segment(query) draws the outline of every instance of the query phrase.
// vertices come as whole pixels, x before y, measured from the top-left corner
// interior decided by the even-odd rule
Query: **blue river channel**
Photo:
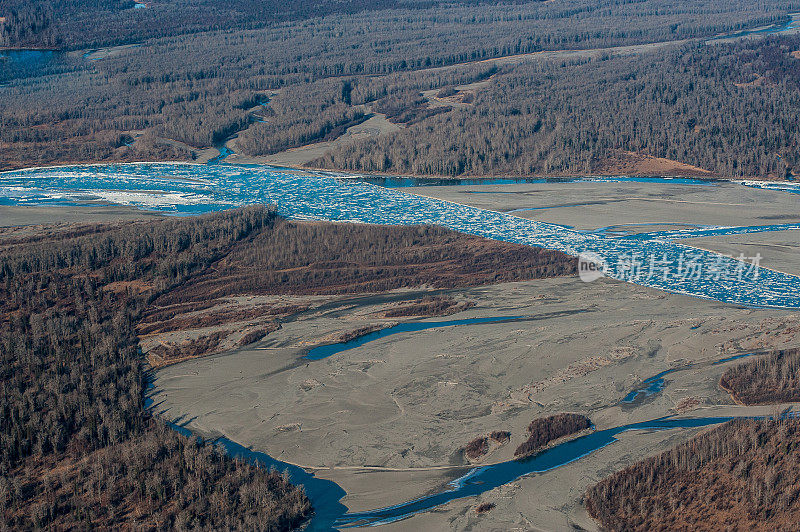
[[[88,201],[102,201],[182,215],[197,214],[251,204],[271,204],[289,218],[400,225],[433,224],[491,239],[559,250],[574,256],[589,252],[603,261],[606,276],[662,290],[753,307],[800,308],[800,278],[768,269],[748,266],[734,258],[686,246],[674,241],[689,236],[706,236],[710,234],[790,229],[785,226],[768,226],[757,228],[726,228],[660,232],[621,238],[613,234],[583,232],[568,227],[526,219],[512,215],[406,193],[402,188],[387,188],[329,173],[312,174],[274,167],[218,164],[136,163],[130,164],[86,165],[20,170],[0,173],[0,204],[23,205],[76,204]],[[686,264],[695,265],[692,275],[686,275]]]
[[[511,322],[524,317],[520,316],[512,316],[510,317],[495,317],[473,318],[443,321],[419,322],[410,322],[402,323],[363,335],[348,341],[323,345],[311,349],[304,358],[310,360],[320,360],[342,352],[391,335],[407,332],[416,332],[441,327],[447,327],[459,325],[481,324]]]

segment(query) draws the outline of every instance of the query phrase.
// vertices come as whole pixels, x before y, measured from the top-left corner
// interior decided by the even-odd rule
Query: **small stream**
[[[773,25],[765,28],[757,29],[744,30],[732,33],[721,35],[707,39],[705,43],[712,43],[716,41],[746,37],[751,36],[764,36],[780,34],[795,29],[800,28],[800,13],[789,13],[790,19],[787,23]]]
[[[303,530],[307,532],[313,532],[333,530],[335,521],[347,513],[347,507],[339,501],[346,495],[346,491],[333,481],[321,479],[301,468],[275,459],[264,453],[249,449],[224,437],[220,437],[212,442],[223,448],[231,457],[239,459],[260,467],[288,473],[292,483],[303,487],[307,496],[312,502],[314,514],[310,522]]]
[[[667,239],[667,240],[716,236],[722,236],[746,234],[800,230],[800,223],[788,223],[784,224],[774,224],[758,226],[699,226],[689,229],[683,229],[645,233],[639,233],[624,235],[622,238],[633,240]],[[668,222],[661,225],[671,225]]]
[[[213,147],[219,151],[218,155],[208,160],[206,164],[212,165],[221,163],[225,159],[236,152],[228,148],[226,144],[230,139],[226,139],[222,144],[216,145]]]
[[[665,377],[670,374],[677,372],[691,369],[695,369],[706,366],[714,366],[756,355],[761,353],[752,352],[732,356],[720,359],[710,363],[702,363],[688,364],[666,370],[659,373],[642,381],[642,383],[631,391],[620,401],[620,405],[625,406],[637,406],[648,399],[662,391],[666,385]]]
[[[453,481],[442,491],[400,504],[364,512],[347,513],[334,521],[335,528],[346,528],[381,525],[404,519],[460,498],[478,495],[527,475],[546,472],[573,462],[609,445],[617,440],[616,436],[624,432],[638,430],[658,431],[679,428],[698,428],[727,422],[735,417],[674,418],[668,417],[624,425],[599,431],[562,443],[525,460],[513,460],[471,469],[464,475]],[[665,386],[664,377],[671,373],[697,367],[701,364],[691,364],[664,371],[647,379],[623,399],[621,403],[636,404],[662,390]],[[749,357],[759,353],[744,353],[702,364],[713,366]]]
[[[595,432],[555,446],[525,460],[513,460],[472,469],[465,475],[449,483],[445,490],[400,504],[364,512],[355,512],[346,514],[337,519],[333,525],[337,528],[345,528],[381,525],[404,519],[442,505],[456,499],[478,495],[514,481],[523,476],[548,471],[566,465],[607,446],[617,440],[616,436],[626,431],[639,430],[664,430],[676,428],[694,428],[723,423],[733,419],[732,417],[709,417],[676,419],[662,418],[644,422],[634,423]]]
[[[460,325],[511,322],[526,318],[524,316],[510,316],[506,317],[489,317],[427,322],[408,322],[402,323],[363,335],[348,341],[322,345],[311,349],[304,358],[311,360],[320,360],[345,351],[352,349],[373,341],[393,335],[406,332],[416,332],[441,327],[450,327]]]

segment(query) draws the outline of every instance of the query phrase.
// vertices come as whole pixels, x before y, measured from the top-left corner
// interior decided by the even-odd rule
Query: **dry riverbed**
[[[599,429],[680,413],[691,416],[717,405],[734,405],[716,383],[728,364],[711,365],[720,358],[768,346],[792,346],[800,316],[786,311],[744,309],[606,280],[585,284],[572,277],[449,291],[451,295],[477,302],[475,307],[440,320],[474,317],[525,316],[524,320],[503,323],[460,325],[392,335],[319,361],[302,360],[310,345],[373,323],[394,296],[411,297],[409,293],[309,301],[311,308],[252,347],[170,366],[157,372],[155,403],[162,414],[206,435],[221,434],[285,461],[315,468],[318,476],[336,481],[349,493],[342,502],[355,511],[403,502],[438,488],[465,470],[461,448],[475,437],[496,430],[511,430],[511,441],[483,457],[484,464],[510,459],[516,446],[526,438],[525,428],[533,418],[564,411],[588,414]],[[570,524],[591,525],[580,504],[580,495],[590,483],[615,470],[691,436],[697,431],[680,429],[649,434],[623,434],[621,441],[568,466],[522,479],[475,498],[463,499],[386,527],[390,529],[487,527],[562,529]],[[636,406],[620,406],[620,400],[644,379],[662,371],[695,363],[694,369],[668,375],[665,390]],[[497,508],[479,516],[473,509],[480,502],[494,502]]]

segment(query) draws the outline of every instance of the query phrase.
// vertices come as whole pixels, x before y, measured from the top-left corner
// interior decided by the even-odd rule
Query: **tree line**
[[[651,41],[693,37],[775,23],[799,6],[791,0],[755,4],[738,0],[726,3],[719,0],[687,4],[658,0],[635,2],[572,0],[555,4],[538,0],[509,1],[497,6],[477,0],[444,1],[440,0],[298,0],[288,4],[275,0],[235,0],[223,3],[212,0],[196,0],[190,3],[172,0],[147,3],[146,9],[135,9],[135,0],[6,0],[0,14],[5,19],[0,26],[0,45],[15,47],[57,46],[69,49],[90,48],[221,30],[260,29],[282,24],[298,24],[311,19],[314,26],[327,19],[356,19],[359,24],[367,18],[382,32],[390,21],[396,24],[392,32],[406,29],[396,25],[415,26],[417,30],[432,23],[437,26],[458,25],[477,36],[485,32],[477,27],[497,26],[503,28],[503,38],[487,51],[495,55],[509,55],[554,47],[571,48],[584,41],[609,43],[649,37]],[[544,30],[555,27],[560,31],[525,32],[515,35],[508,32],[513,26]],[[462,55],[461,60],[479,59],[482,52],[476,49],[470,56]],[[448,31],[445,46],[458,42]],[[407,67],[418,59],[411,57],[405,59]]]
[[[216,259],[235,242],[272,223],[275,214],[261,207],[199,218],[96,227],[87,231],[65,232],[51,237],[3,242],[0,257],[0,487],[0,510],[4,523],[11,528],[110,528],[132,526],[163,530],[178,528],[280,530],[298,526],[312,512],[308,498],[282,476],[229,458],[213,447],[179,435],[144,411],[144,394],[147,376],[138,350],[134,325],[151,298],[175,286]],[[109,284],[137,280],[153,287],[145,292],[108,290]]]
[[[6,19],[0,26],[0,46],[21,47],[49,47],[84,48],[120,44],[143,39],[170,36],[221,29],[256,28],[282,21],[301,19],[342,13],[353,14],[361,11],[405,7],[429,7],[436,4],[436,0],[421,2],[398,0],[296,0],[289,4],[275,0],[234,0],[223,3],[212,0],[196,0],[190,3],[171,0],[147,3],[145,9],[137,9],[135,0],[7,0],[0,15]]]
[[[141,46],[113,52],[104,58],[85,60],[79,54],[58,54],[50,61],[0,70],[0,141],[5,143],[0,162],[5,167],[56,162],[173,159],[191,159],[191,149],[209,147],[248,125],[255,111],[268,114],[266,123],[257,123],[241,139],[246,154],[263,154],[308,142],[335,137],[360,119],[356,106],[410,90],[444,77],[454,64],[542,50],[591,48],[702,36],[786,20],[786,12],[800,7],[791,1],[763,4],[712,0],[700,6],[657,0],[633,3],[586,0],[559,2],[516,2],[505,4],[418,2],[294,2],[284,18],[266,16],[277,4],[269,2],[155,2],[145,9],[126,8],[127,2],[49,2],[58,14],[52,24],[74,25],[76,33],[68,48],[130,42],[127,37],[115,36],[116,17],[124,18]],[[175,16],[190,18],[201,12],[212,18],[197,26],[166,16],[174,11]],[[273,90],[283,90],[264,110],[248,107]],[[142,140],[120,144],[115,141],[122,134],[138,139],[143,131]],[[342,85],[352,83],[349,101],[343,98]],[[108,37],[109,43],[90,36],[95,29]],[[421,108],[414,112],[414,118],[433,118]],[[21,10],[27,3],[14,0],[10,8]],[[189,148],[164,141],[165,138],[188,144]],[[310,16],[314,10],[329,16]],[[336,98],[338,103],[320,105]]]
[[[800,37],[787,36],[725,44],[694,45],[634,58],[599,55],[592,59],[530,62],[494,78],[489,87],[476,93],[473,105],[436,115],[397,132],[342,145],[310,164],[339,169],[427,175],[582,174],[605,170],[607,161],[623,150],[689,163],[724,176],[788,177],[800,171],[798,120],[794,119],[800,106],[800,62],[791,54],[800,48]]]

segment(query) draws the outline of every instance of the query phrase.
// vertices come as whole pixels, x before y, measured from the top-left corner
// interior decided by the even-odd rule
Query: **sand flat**
[[[737,183],[720,181],[707,185],[683,185],[676,183],[645,183],[633,181],[616,182],[537,183],[505,185],[478,185],[417,187],[403,190],[411,193],[453,201],[486,209],[505,212],[513,211],[516,216],[588,230],[623,224],[674,223],[731,226],[780,224],[800,221],[800,213],[797,209],[798,195],[780,191],[766,190],[743,186]]]
[[[288,462],[318,468],[317,475],[337,481],[349,493],[343,502],[354,511],[405,502],[440,487],[463,471],[460,448],[476,436],[494,430],[511,430],[512,441],[484,458],[488,463],[512,458],[515,447],[525,439],[525,427],[535,417],[565,411],[587,413],[600,429],[677,413],[676,406],[687,397],[697,398],[701,409],[713,404],[733,405],[716,384],[726,365],[711,365],[724,356],[773,345],[790,345],[800,320],[799,314],[777,310],[752,310],[607,280],[586,284],[572,277],[458,290],[459,295],[476,301],[477,307],[447,318],[526,315],[528,321],[449,327],[387,337],[314,363],[299,360],[307,348],[302,342],[352,328],[381,307],[377,301],[351,299],[338,311],[334,305],[287,324],[256,347],[174,365],[157,372],[157,411],[203,433],[219,434]],[[501,487],[477,498],[499,503],[487,516],[474,516],[475,498],[465,499],[391,526],[412,529],[422,526],[461,528],[480,518],[502,527],[560,529],[581,512],[576,499],[590,481],[665,447],[664,438],[677,441],[691,436],[695,430],[674,430],[624,444],[613,444],[588,460],[518,482],[523,488]],[[698,364],[695,370],[672,373],[662,393],[635,407],[620,407],[619,400],[648,376],[688,364]],[[559,487],[542,494],[547,477]]]

